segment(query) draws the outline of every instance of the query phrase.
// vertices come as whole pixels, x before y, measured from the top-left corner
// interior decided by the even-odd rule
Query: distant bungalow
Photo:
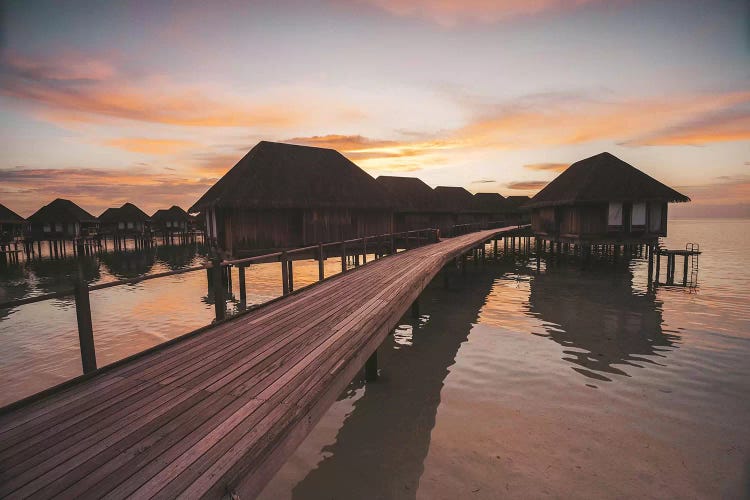
[[[0,203],[0,243],[6,243],[17,237],[22,235],[25,221],[22,217]]]
[[[422,229],[432,227],[434,215],[438,209],[433,189],[421,180],[413,177],[380,176],[375,180],[388,191],[394,212],[393,219],[393,231],[400,232]]]
[[[208,237],[221,249],[231,255],[257,252],[262,250],[295,247],[392,232],[392,212],[387,191],[368,174],[335,150],[262,141],[253,148],[191,207],[190,212],[205,212]]]
[[[441,234],[449,235],[452,226],[474,223],[478,221],[478,213],[473,195],[463,187],[443,186],[438,186],[434,190],[438,207],[442,214],[438,221],[437,225],[440,230]]]
[[[188,213],[179,206],[174,205],[168,209],[159,209],[153,214],[150,221],[153,231],[162,235],[179,234],[187,232],[191,223],[191,219]]]
[[[71,201],[59,198],[41,208],[28,218],[28,235],[30,239],[38,241],[71,240],[83,236],[96,234],[98,230],[98,219]]]
[[[555,242],[586,243],[614,243],[619,244],[656,243],[659,237],[667,235],[667,207],[670,202],[690,202],[688,197],[665,185],[611,154],[605,152],[574,163],[532,198],[527,207],[531,208],[532,230],[537,237]]]
[[[474,194],[474,204],[479,214],[479,222],[487,223],[506,222],[506,213],[508,209],[508,205],[505,198],[498,193],[487,193],[481,192]]]
[[[150,223],[151,219],[148,215],[135,205],[131,203],[126,203],[118,208],[108,208],[99,216],[100,228],[102,234],[110,235],[125,236],[142,235],[150,233]]]

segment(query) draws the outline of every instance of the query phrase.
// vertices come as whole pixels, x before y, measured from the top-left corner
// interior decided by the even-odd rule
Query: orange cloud
[[[121,75],[109,66],[97,62],[79,63],[74,60],[71,68],[63,55],[52,60],[36,61],[16,55],[2,57],[5,70],[0,76],[0,94],[11,97],[19,103],[33,104],[44,118],[57,122],[99,122],[109,119],[119,119],[171,125],[198,127],[249,127],[282,128],[306,123],[313,117],[324,119],[361,117],[361,110],[344,106],[339,102],[327,100],[320,96],[311,96],[302,91],[289,91],[290,95],[262,95],[253,99],[244,95],[234,95],[226,89],[179,84],[162,77],[138,78]]]
[[[535,164],[527,164],[523,167],[530,170],[541,171],[562,172],[568,168],[569,164],[565,163],[539,163]]]
[[[485,24],[508,20],[514,18],[539,14],[545,12],[557,12],[569,10],[593,3],[604,3],[602,0],[451,0],[360,0],[360,2],[374,6],[399,17],[411,17],[425,19],[446,27],[450,27],[466,23],[480,23]]]
[[[537,191],[541,189],[547,185],[550,181],[516,181],[505,184],[507,188],[512,190],[527,191]]]
[[[193,141],[162,139],[138,138],[119,138],[117,139],[111,139],[104,142],[105,145],[125,150],[131,152],[160,155],[170,154],[199,145]]]

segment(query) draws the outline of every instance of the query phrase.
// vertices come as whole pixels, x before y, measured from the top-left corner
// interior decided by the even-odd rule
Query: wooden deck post
[[[93,335],[93,326],[91,316],[90,303],[88,287],[84,280],[79,277],[74,284],[74,290],[77,322],[82,366],[84,374],[97,370],[94,340]]]
[[[246,280],[245,271],[246,266],[242,265],[238,269],[239,284],[240,296],[240,309],[245,310],[247,306]]]
[[[340,246],[341,260],[341,272],[343,273],[347,271],[346,254],[346,245],[343,241]]]
[[[282,285],[283,295],[287,295],[289,292],[289,268],[287,262],[287,255],[285,250],[280,257],[281,266],[282,272]]]
[[[493,255],[494,259],[497,259],[498,255],[498,241],[497,237],[495,237],[494,242],[494,248]]]
[[[655,284],[658,284],[660,275],[660,271],[661,255],[659,248],[657,246],[655,254],[655,264],[656,262],[654,281]]]
[[[363,237],[363,242],[362,261],[363,265],[367,263],[367,237]]]
[[[294,287],[293,266],[293,261],[294,260],[290,259],[287,261],[288,265],[288,281],[289,279],[288,289],[290,293],[294,291]]]
[[[377,348],[373,353],[367,360],[365,364],[365,378],[367,382],[375,382],[378,378],[378,367]]]
[[[648,258],[648,288],[650,289],[652,285],[652,281],[654,262],[653,248],[652,244],[647,246]]]
[[[214,297],[215,315],[216,321],[224,320],[226,315],[225,290],[223,276],[223,271],[220,258],[215,258],[211,260],[212,266],[210,270],[212,274],[211,279],[211,285]]]
[[[687,286],[688,272],[688,255],[684,253],[683,259],[684,257],[683,266],[683,286]]]
[[[323,244],[319,242],[318,249],[318,269],[319,281],[323,281],[325,276],[324,261],[324,251]]]

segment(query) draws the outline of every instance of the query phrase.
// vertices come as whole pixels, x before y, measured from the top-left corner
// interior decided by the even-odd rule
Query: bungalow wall
[[[116,222],[101,223],[100,233],[108,235],[141,235],[150,231],[150,223],[141,221],[119,221]]]
[[[70,222],[66,223],[60,222],[32,222],[28,224],[26,236],[31,239],[43,241],[50,240],[71,240],[78,237],[97,234],[98,230],[98,223],[88,223]]]
[[[601,240],[642,239],[652,239],[666,235],[667,221],[667,204],[659,202],[640,203],[624,202],[612,202],[599,204],[534,208],[531,213],[532,230],[536,234],[553,238]]]
[[[331,242],[368,236],[390,233],[393,227],[391,212],[378,210],[332,209],[219,209],[207,210],[207,227],[210,238],[215,239],[217,245],[231,254],[245,251],[247,252],[314,245],[320,242]]]
[[[393,231],[400,232],[423,229],[433,227],[431,223],[431,217],[429,213],[408,213],[396,212],[394,215]]]

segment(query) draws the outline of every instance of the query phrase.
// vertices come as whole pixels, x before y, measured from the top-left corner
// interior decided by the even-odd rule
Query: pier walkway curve
[[[261,490],[371,356],[423,290],[445,265],[490,240],[514,232],[515,226],[466,234],[382,258],[205,330],[197,334],[102,372],[0,416],[0,498],[126,498],[218,498],[230,495],[251,499]]]

